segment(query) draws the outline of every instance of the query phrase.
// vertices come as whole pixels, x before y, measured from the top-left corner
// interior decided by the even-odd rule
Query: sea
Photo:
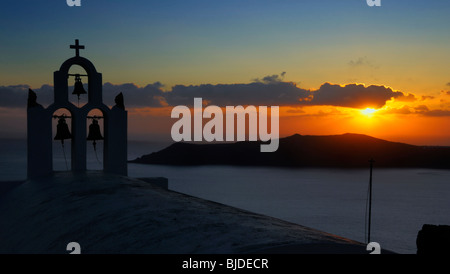
[[[273,217],[365,243],[369,241],[369,227],[368,222],[370,216],[370,241],[379,243],[382,248],[403,254],[413,254],[417,252],[416,240],[417,234],[424,224],[450,225],[450,170],[416,169],[394,169],[376,168],[376,161],[373,168],[371,213],[369,217],[369,164],[367,169],[329,169],[261,167],[213,166],[183,167],[158,165],[128,164],[129,177],[166,177],[169,181],[169,189],[190,195]],[[22,180],[26,178],[26,140],[0,140],[0,182]],[[148,153],[161,150],[170,143],[156,142],[130,141],[128,145],[128,158],[131,160]],[[70,140],[63,148],[60,143],[55,141],[53,148],[54,170],[63,171],[70,167]],[[96,151],[88,144],[88,169],[99,170],[102,166],[102,143],[98,142]]]

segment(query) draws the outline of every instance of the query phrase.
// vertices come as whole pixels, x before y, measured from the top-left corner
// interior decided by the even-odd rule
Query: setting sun
[[[362,110],[361,109],[360,113],[368,117],[372,117],[373,115],[377,110],[378,109],[371,108],[367,108]]]

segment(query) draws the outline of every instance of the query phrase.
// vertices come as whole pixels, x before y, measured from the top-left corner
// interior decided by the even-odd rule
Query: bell
[[[100,131],[100,127],[97,120],[95,119],[93,119],[92,123],[89,127],[89,131],[87,139],[93,141],[94,151],[96,148],[96,141],[98,140],[102,140],[104,139]]]
[[[86,94],[87,92],[85,90],[81,81],[81,78],[79,74],[76,74],[75,77],[74,92],[73,90],[72,94],[76,94],[78,97],[78,101],[79,99],[81,94]]]
[[[61,140],[62,145],[64,145],[64,140],[67,139],[71,139],[72,137],[71,132],[70,134],[69,128],[67,124],[64,116],[63,116],[59,118],[57,126],[57,132],[54,138],[54,140]]]

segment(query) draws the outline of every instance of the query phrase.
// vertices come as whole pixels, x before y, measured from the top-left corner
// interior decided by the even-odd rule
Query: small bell
[[[87,139],[93,141],[94,151],[96,148],[96,141],[98,140],[102,140],[104,139],[100,131],[100,127],[98,123],[97,119],[94,118],[91,125],[89,127],[89,131]]]
[[[70,134],[69,128],[66,122],[64,115],[60,117],[59,118],[57,126],[57,132],[54,138],[54,140],[61,140],[62,145],[64,145],[64,140],[67,139],[71,139],[72,137],[71,132]]]
[[[81,81],[81,78],[79,74],[76,74],[75,77],[74,91],[71,93],[78,96],[78,100],[79,102],[80,95],[83,94],[87,94],[87,92],[85,90]]]

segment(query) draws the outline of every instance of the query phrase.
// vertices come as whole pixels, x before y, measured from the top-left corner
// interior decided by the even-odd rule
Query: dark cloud
[[[397,102],[398,101],[407,102],[413,102],[417,100],[418,99],[414,96],[416,95],[410,94],[403,94],[402,96],[396,97]]]
[[[311,95],[309,91],[297,87],[294,83],[288,82],[277,82],[267,83],[256,82],[248,84],[226,84],[210,85],[188,86],[178,85],[173,87],[171,91],[165,94],[169,105],[192,105],[194,97],[200,97],[209,102],[209,104],[221,106],[232,105],[276,105],[280,106],[289,105],[297,105],[299,101],[304,99]]]
[[[393,99],[407,101],[415,100],[414,94],[407,95],[399,91],[394,91],[390,88],[376,85],[366,86],[359,84],[350,84],[343,86],[327,83],[323,84],[318,90],[312,90],[302,89],[292,82],[282,81],[285,71],[279,75],[270,75],[248,84],[231,84],[177,85],[166,91],[162,90],[163,86],[159,81],[141,88],[133,83],[128,83],[117,85],[106,82],[103,86],[103,96],[105,104],[113,106],[115,96],[122,91],[125,99],[125,107],[158,107],[182,105],[192,106],[195,98],[201,97],[207,104],[220,106],[239,105],[292,106],[296,107],[316,105],[327,105],[340,107],[363,108],[370,107],[379,108],[385,105],[387,101]],[[25,107],[26,105],[29,85],[0,87],[0,106],[11,107]],[[44,106],[50,104],[53,100],[53,87],[45,85],[35,91],[38,97],[38,102]],[[69,98],[73,101],[77,99],[70,94]],[[86,96],[79,102],[84,104]],[[70,87],[68,93],[74,88]]]
[[[378,66],[374,64],[365,56],[364,57],[360,57],[355,60],[352,60],[348,62],[348,65],[353,68],[360,67],[364,67],[362,66],[373,68],[378,68]]]
[[[314,98],[309,103],[312,105],[329,105],[346,107],[357,108],[364,108],[368,107],[379,108],[383,107],[387,101],[393,98],[399,99],[403,99],[406,97],[404,93],[398,91],[394,91],[389,87],[372,85],[367,87],[361,84],[349,84],[345,86],[336,85],[328,83],[324,83],[318,90],[312,92]]]
[[[167,105],[164,98],[164,92],[162,89],[163,85],[159,82],[155,82],[144,87],[139,87],[135,84],[129,83],[118,85],[114,85],[110,83],[104,83],[103,88],[104,100],[106,104],[112,105],[114,101],[115,96],[121,92],[123,93],[125,100],[125,105],[131,107],[158,107]]]
[[[282,72],[279,76],[278,74],[270,75],[266,76],[261,79],[257,78],[254,81],[254,82],[258,82],[266,84],[271,84],[278,83],[283,81],[284,77],[286,74],[286,72]]]
[[[313,91],[300,88],[291,82],[284,82],[280,81],[277,75],[264,77],[262,81],[246,84],[185,86],[181,85],[173,87],[171,91],[165,94],[169,105],[192,105],[194,97],[200,97],[208,101],[208,103],[221,106],[230,105],[273,105],[286,106],[325,105],[356,108],[363,108],[370,107],[379,108],[385,105],[387,101],[393,98],[404,101],[412,101],[416,100],[415,96],[411,94],[406,95],[403,93],[384,86],[376,86],[374,85],[366,87],[360,84],[351,84],[344,86],[336,85],[328,83],[323,84],[318,90]]]
[[[13,85],[9,86],[0,86],[0,107],[25,107],[27,103],[29,85]],[[42,87],[34,90],[40,100],[39,102],[44,105],[49,105],[53,99],[53,87],[47,85],[43,85]]]
[[[380,110],[379,114],[380,113],[385,114],[417,114],[425,116],[439,117],[444,116],[450,116],[450,110],[445,110],[439,109],[431,110],[425,105],[421,105],[414,107],[404,106],[401,108],[392,108],[385,110]]]
[[[114,105],[114,99],[116,95],[123,91],[126,96],[125,100],[126,105],[131,107],[138,106],[158,107],[164,105],[164,102],[160,99],[164,97],[161,83],[157,82],[143,87],[139,87],[134,84],[130,83],[115,85],[106,82],[103,86],[103,98],[106,105]],[[0,107],[25,107],[27,103],[29,85],[16,85],[14,86],[0,86]],[[54,90],[52,86],[48,85],[44,85],[39,88],[33,88],[33,90],[37,95],[37,102],[45,106],[49,106],[53,101],[54,97]],[[71,95],[73,87],[69,87],[69,100],[76,101],[76,97]],[[86,97],[82,95],[80,102],[82,104],[86,103]],[[84,88],[88,90],[87,84],[84,84]]]
[[[0,89],[0,106],[7,107],[15,107],[24,106],[26,102],[27,98],[28,86],[24,85],[19,85],[21,86],[1,86]]]
[[[400,108],[393,108],[383,109],[377,112],[377,114],[410,114],[414,113],[409,106],[404,106]]]
[[[286,113],[295,114],[303,114],[307,112],[305,111],[300,107],[298,108],[291,108],[286,111]]]
[[[421,96],[421,101],[422,101],[430,99],[430,100],[436,98],[433,96]]]
[[[418,113],[424,113],[429,112],[429,108],[425,105],[420,105],[414,108],[414,110]]]
[[[420,113],[426,116],[439,117],[446,116],[450,116],[450,110],[442,110],[439,109],[435,110],[430,110],[426,112]]]

